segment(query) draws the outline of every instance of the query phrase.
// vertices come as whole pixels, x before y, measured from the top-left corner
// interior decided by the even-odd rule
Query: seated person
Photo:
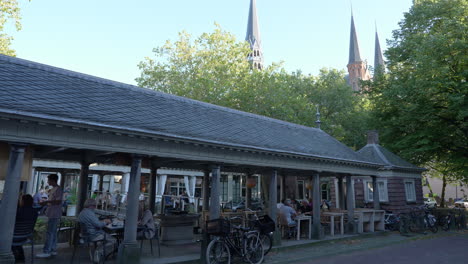
[[[138,231],[137,235],[137,239],[141,240],[142,239],[150,239],[154,237],[156,230],[156,228],[152,212],[147,208],[147,204],[143,201],[140,201],[139,206],[138,225],[142,228]]]
[[[17,210],[15,223],[27,222],[31,222],[31,230],[34,230],[34,225],[37,219],[38,215],[38,209],[33,208],[33,197],[28,194],[22,196]],[[16,263],[25,261],[24,251],[22,246],[12,246],[12,251],[14,255]],[[15,240],[12,241],[15,242]]]
[[[280,214],[285,217],[286,220],[288,225],[290,226],[294,226],[296,225],[296,221],[293,219],[295,218],[297,214],[295,210],[292,207],[291,202],[288,198],[287,200],[285,200],[284,204],[285,205],[280,208]]]
[[[103,229],[107,224],[111,223],[110,219],[105,219],[101,221],[99,219],[94,212],[96,208],[97,204],[96,199],[87,199],[84,204],[84,209],[79,213],[78,220],[82,227],[85,226],[86,230],[85,236],[88,241],[98,241],[103,240],[107,242],[115,243],[115,238],[106,233]]]
[[[303,200],[301,203],[300,208],[299,206],[299,211],[302,213],[311,212],[312,210],[312,208],[307,201],[308,200]]]

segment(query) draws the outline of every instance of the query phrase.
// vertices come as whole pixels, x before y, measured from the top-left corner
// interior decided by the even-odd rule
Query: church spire
[[[360,55],[358,42],[357,37],[357,35],[355,27],[353,15],[351,15],[351,24],[350,37],[349,56],[349,61],[348,63],[350,64],[362,61]]]
[[[250,5],[248,21],[247,29],[246,40],[249,44],[252,51],[248,57],[249,62],[251,62],[254,68],[259,69],[263,69],[263,51],[262,51],[260,35],[256,7],[256,0],[251,0]]]
[[[376,29],[375,36],[375,45],[374,64],[374,77],[378,71],[379,67],[382,71],[385,69],[385,66],[381,49],[378,34]]]
[[[347,66],[348,70],[348,84],[352,87],[353,91],[360,91],[361,89],[360,80],[370,80],[370,75],[367,68],[367,62],[363,61],[360,56],[358,43],[356,31],[354,21],[353,14],[351,14],[351,25],[350,36],[349,57],[349,61]]]

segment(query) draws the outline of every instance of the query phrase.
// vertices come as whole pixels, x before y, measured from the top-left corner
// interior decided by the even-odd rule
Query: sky
[[[141,76],[137,64],[145,58],[153,56],[152,49],[163,45],[166,40],[176,40],[179,31],[184,30],[196,37],[205,32],[213,32],[215,22],[241,40],[245,39],[249,6],[249,0],[71,0],[19,0],[22,11],[22,30],[17,32],[6,32],[15,37],[12,46],[17,51],[17,57],[129,84],[136,84],[135,78]],[[283,66],[289,71],[299,70],[306,74],[318,75],[320,68],[333,68],[345,70],[348,61],[351,8],[353,13],[359,43],[361,58],[373,64],[375,29],[377,25],[382,50],[386,49],[386,39],[392,39],[392,31],[398,28],[398,23],[411,6],[413,0],[257,0],[257,12],[263,49],[266,64],[283,61]]]

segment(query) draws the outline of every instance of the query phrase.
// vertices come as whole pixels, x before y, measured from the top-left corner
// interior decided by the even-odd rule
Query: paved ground
[[[266,257],[264,264],[281,264],[285,263],[304,264],[344,264],[364,264],[368,263],[391,264],[422,263],[426,264],[439,263],[468,263],[468,231],[452,231],[448,232],[440,232],[436,234],[413,234],[409,236],[402,236],[398,233],[385,233],[354,236],[344,236],[334,240],[311,241],[306,244],[302,244],[294,240],[283,242],[283,246],[275,249]],[[185,264],[192,263],[198,263],[200,245],[196,243],[189,245],[174,247],[161,246],[161,258],[157,258],[157,249],[155,245],[155,257],[151,256],[148,242],[146,240],[142,256],[142,264],[158,264],[184,262]],[[72,250],[65,244],[61,244],[58,256],[48,259],[34,259],[36,264],[50,264],[55,263],[59,264],[70,263]],[[74,263],[90,263],[86,250],[81,249],[77,254]],[[28,263],[30,263],[30,248],[25,248]],[[114,258],[105,263],[117,263]],[[40,253],[41,245],[34,249]]]
[[[438,263],[467,263],[468,255],[468,232],[442,232],[435,235],[431,234],[424,235],[420,234],[409,237],[405,237],[395,233],[387,234],[379,236],[353,239],[336,242],[323,243],[323,244],[292,249],[284,249],[269,255],[264,263],[280,264],[285,263],[310,264],[340,264],[344,263],[351,264],[364,264],[368,263],[391,264],[422,263],[427,264]]]

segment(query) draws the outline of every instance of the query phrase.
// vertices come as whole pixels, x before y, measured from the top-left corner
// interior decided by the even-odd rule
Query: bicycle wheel
[[[209,264],[230,264],[230,252],[229,248],[226,243],[218,238],[216,238],[210,242],[207,248],[206,253],[206,263]]]
[[[260,237],[263,246],[264,252],[264,256],[268,254],[272,247],[272,243],[273,243],[271,235],[267,234],[262,234]]]
[[[251,233],[246,235],[244,242],[244,251],[245,257],[248,262],[252,264],[259,264],[263,261],[264,255],[264,251],[263,246],[258,233]]]
[[[417,232],[420,228],[418,226],[418,224],[417,224],[415,219],[411,219],[408,224],[408,228],[409,232],[413,232],[413,233]]]
[[[441,229],[445,231],[448,231],[450,227],[450,216],[445,216],[447,217],[441,218],[441,222],[440,223],[441,225]]]

